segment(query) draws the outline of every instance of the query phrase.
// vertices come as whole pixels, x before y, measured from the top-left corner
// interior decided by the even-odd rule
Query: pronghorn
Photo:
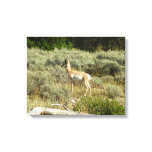
[[[91,89],[89,81],[91,78],[92,77],[88,74],[84,72],[82,72],[76,71],[71,69],[70,63],[67,58],[61,67],[64,67],[67,71],[69,79],[70,77],[71,83],[71,91],[73,94],[73,82],[77,80],[85,81],[84,82],[84,83],[86,87],[86,91],[84,95],[85,97],[88,91],[89,88],[90,94],[91,96]]]

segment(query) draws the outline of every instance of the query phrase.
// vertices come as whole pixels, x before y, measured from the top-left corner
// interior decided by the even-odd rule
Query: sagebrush
[[[52,103],[59,103],[66,104],[72,110],[77,110],[83,112],[91,113],[96,114],[124,114],[125,85],[125,51],[110,51],[106,52],[102,51],[99,51],[92,53],[75,49],[67,50],[69,49],[55,49],[52,51],[46,51],[35,48],[31,49],[27,49],[27,89],[28,103],[27,110],[35,106],[45,105],[45,107],[50,107]],[[92,93],[93,99],[89,98],[83,99],[79,102],[75,103],[74,105],[69,102],[73,98],[81,99],[84,93],[84,87],[83,83],[74,83],[74,94],[72,95],[70,91],[70,83],[67,76],[65,69],[61,68],[62,64],[67,56],[70,62],[72,69],[89,73],[92,77],[91,81]],[[104,106],[108,107],[107,111],[110,112],[105,112]],[[123,101],[123,104],[120,104],[119,100]],[[117,108],[114,110],[114,106]]]

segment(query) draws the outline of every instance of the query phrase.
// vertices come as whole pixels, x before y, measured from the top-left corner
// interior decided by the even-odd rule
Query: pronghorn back
[[[70,70],[72,71],[68,71],[70,72],[68,73],[70,78],[76,80],[80,80],[89,81],[91,78],[92,77],[88,74],[84,72],[74,71],[76,70]]]

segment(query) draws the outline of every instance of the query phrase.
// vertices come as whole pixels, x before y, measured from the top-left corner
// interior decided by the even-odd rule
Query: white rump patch
[[[88,73],[87,75],[89,80],[91,79],[91,77]]]
[[[72,79],[78,80],[82,80],[82,76],[76,75],[72,75]]]

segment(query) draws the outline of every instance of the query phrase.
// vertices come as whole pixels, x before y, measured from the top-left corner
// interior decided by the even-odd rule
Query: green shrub
[[[48,83],[48,85],[50,85],[52,81],[50,76],[48,72],[34,71],[29,71],[28,69],[27,74],[27,91],[28,95],[30,94],[34,94],[34,93],[39,91],[40,87],[46,83]]]
[[[42,45],[42,49],[45,50],[51,50],[50,46],[49,45],[46,40],[44,41],[43,41]]]
[[[114,77],[110,75],[107,75],[102,77],[102,81],[108,83],[110,82],[111,84],[114,80]]]
[[[122,69],[122,65],[121,67],[117,62],[108,60],[109,59],[104,60],[106,59],[102,60],[96,59],[95,58],[94,65],[90,66],[89,65],[86,71],[91,74],[95,75],[99,77],[102,77],[104,75],[109,75],[114,76],[120,74]]]
[[[68,89],[68,87],[62,86],[58,84],[53,84],[51,85],[45,84],[41,86],[40,91],[40,96],[43,98],[47,98],[54,102],[58,102],[67,101],[70,95],[70,93]]]
[[[107,86],[105,92],[104,93],[107,97],[112,98],[120,97],[122,95],[122,91],[120,87],[115,85],[111,85],[111,84]]]
[[[48,58],[46,61],[45,66],[54,66],[55,65],[53,61],[50,61],[52,60]]]
[[[110,60],[117,61],[120,65],[124,65],[125,63],[125,56],[124,51],[119,52],[121,51],[110,51],[106,52],[102,51],[98,53],[97,52],[96,58],[98,59],[102,59],[100,60],[104,59],[108,59]]]
[[[55,81],[53,82],[64,83],[68,82],[68,78],[67,73],[65,69],[60,67],[61,66],[53,66],[55,67],[51,67],[49,70],[50,77]]]
[[[30,40],[31,39],[27,39],[27,44],[28,48],[32,49],[31,48],[33,47],[37,47],[35,42]]]
[[[28,79],[27,84],[27,95],[30,95],[35,93],[37,87],[37,83],[36,85],[35,80],[34,82],[32,78],[31,80],[31,75],[28,75],[27,78]]]
[[[113,61],[109,62],[111,61],[108,62],[106,63],[102,66],[102,70],[105,76],[106,75],[112,75],[113,76],[121,72],[121,68],[119,64],[115,62],[111,62]]]
[[[77,50],[68,51],[65,49],[60,50],[56,49],[52,52],[46,52],[41,50],[35,49],[33,49],[29,50],[28,48],[28,55],[27,53],[28,59],[28,69],[33,71],[34,70],[47,70],[52,67],[53,69],[55,65],[56,66],[61,66],[66,58],[68,57],[68,60],[69,58],[72,69],[73,69],[86,72],[96,77],[101,77],[105,75],[109,75],[113,76],[120,75],[121,71],[124,71],[124,66],[121,65],[115,60],[105,58],[101,59],[95,58],[96,54],[97,53],[92,54],[87,52],[84,52]],[[109,52],[109,54],[111,53],[113,52]]]
[[[86,97],[82,98],[79,102],[78,101],[74,108],[74,111],[85,112],[90,114],[103,115],[124,115],[125,113],[125,109],[123,105],[118,102],[116,101],[118,100],[113,100],[107,99],[109,98],[104,99],[100,97]]]
[[[114,77],[114,81],[118,83],[116,84],[123,85],[124,87],[125,83],[125,76],[123,75],[124,76],[119,75]]]
[[[66,79],[63,82],[62,79],[62,75],[57,72],[51,73],[47,71],[42,71],[44,72],[38,71],[32,71],[32,72],[28,70],[27,75],[27,94],[30,95],[35,94],[39,95],[43,98],[45,98],[50,99],[50,100],[55,102],[56,101],[64,101],[68,99],[70,94],[70,92],[66,86],[64,85],[62,85]],[[55,73],[56,75],[58,77],[55,77]],[[61,83],[58,83],[59,82]]]
[[[30,95],[35,93],[36,92],[37,84],[35,80],[34,81],[35,73],[31,72],[32,71],[27,71],[27,94]]]
[[[96,87],[103,87],[102,82],[102,80],[98,77],[93,77],[91,78],[92,84],[91,86]]]

